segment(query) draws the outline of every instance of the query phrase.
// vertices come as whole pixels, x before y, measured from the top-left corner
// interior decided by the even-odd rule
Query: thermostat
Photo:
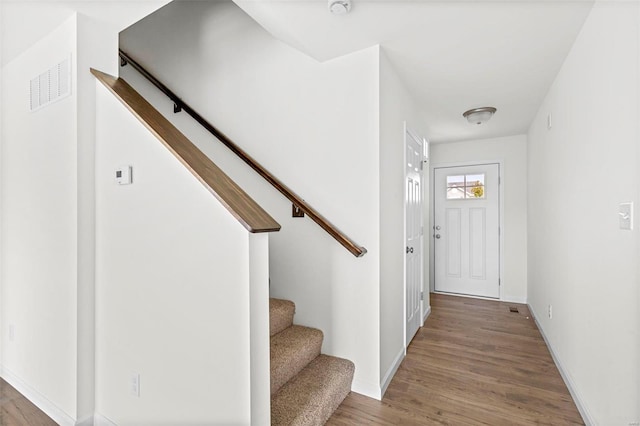
[[[115,178],[116,182],[120,185],[127,185],[132,183],[132,166],[119,166],[115,171]]]

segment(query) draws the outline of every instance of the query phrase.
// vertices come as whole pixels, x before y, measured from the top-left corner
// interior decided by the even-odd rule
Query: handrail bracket
[[[305,213],[304,212],[300,207],[295,204],[292,204],[292,217],[299,218],[303,218],[305,217]]]

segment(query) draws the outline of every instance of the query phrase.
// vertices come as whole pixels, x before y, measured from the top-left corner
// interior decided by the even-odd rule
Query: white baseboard
[[[382,381],[381,388],[381,397],[383,397],[390,383],[402,362],[405,357],[405,350],[406,349],[402,348],[395,358],[391,365],[385,374]]]
[[[107,418],[101,415],[96,413],[93,418],[93,426],[116,426],[118,425]]]
[[[586,426],[595,426],[596,423],[583,402],[583,399],[574,384],[572,380],[564,368],[560,360],[556,354],[535,314],[535,313],[531,305],[528,305],[529,310],[534,321],[543,338],[555,364],[572,397],[581,416]]]
[[[94,416],[92,415],[84,419],[76,421],[75,426],[94,426]]]
[[[428,306],[426,311],[425,312],[423,316],[423,320],[422,322],[424,326],[424,323],[427,319],[431,312],[431,306]]]
[[[377,400],[381,400],[382,398],[380,386],[375,384],[367,383],[360,381],[354,379],[352,386],[352,391],[360,394]]]
[[[504,297],[506,298],[501,298],[500,301],[508,303],[514,303],[523,304],[527,304],[527,302],[526,298],[520,298],[508,297]]]
[[[31,402],[39,409],[61,426],[76,426],[76,421],[75,420],[51,401],[39,392],[26,383],[25,381],[9,370],[5,366],[0,366],[0,376]]]

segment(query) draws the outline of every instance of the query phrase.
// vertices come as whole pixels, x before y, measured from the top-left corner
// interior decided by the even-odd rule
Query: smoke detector
[[[329,10],[332,14],[337,15],[343,15],[348,13],[351,9],[351,0],[328,0],[328,4]]]

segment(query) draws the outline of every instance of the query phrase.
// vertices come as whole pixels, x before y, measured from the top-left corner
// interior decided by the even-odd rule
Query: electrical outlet
[[[15,341],[15,325],[11,323],[9,325],[9,341],[11,342]]]
[[[548,315],[549,319],[552,319],[553,317],[552,305],[550,305],[552,304],[548,305]]]
[[[136,372],[132,372],[130,378],[130,389],[131,395],[136,397],[140,397],[140,374]]]

